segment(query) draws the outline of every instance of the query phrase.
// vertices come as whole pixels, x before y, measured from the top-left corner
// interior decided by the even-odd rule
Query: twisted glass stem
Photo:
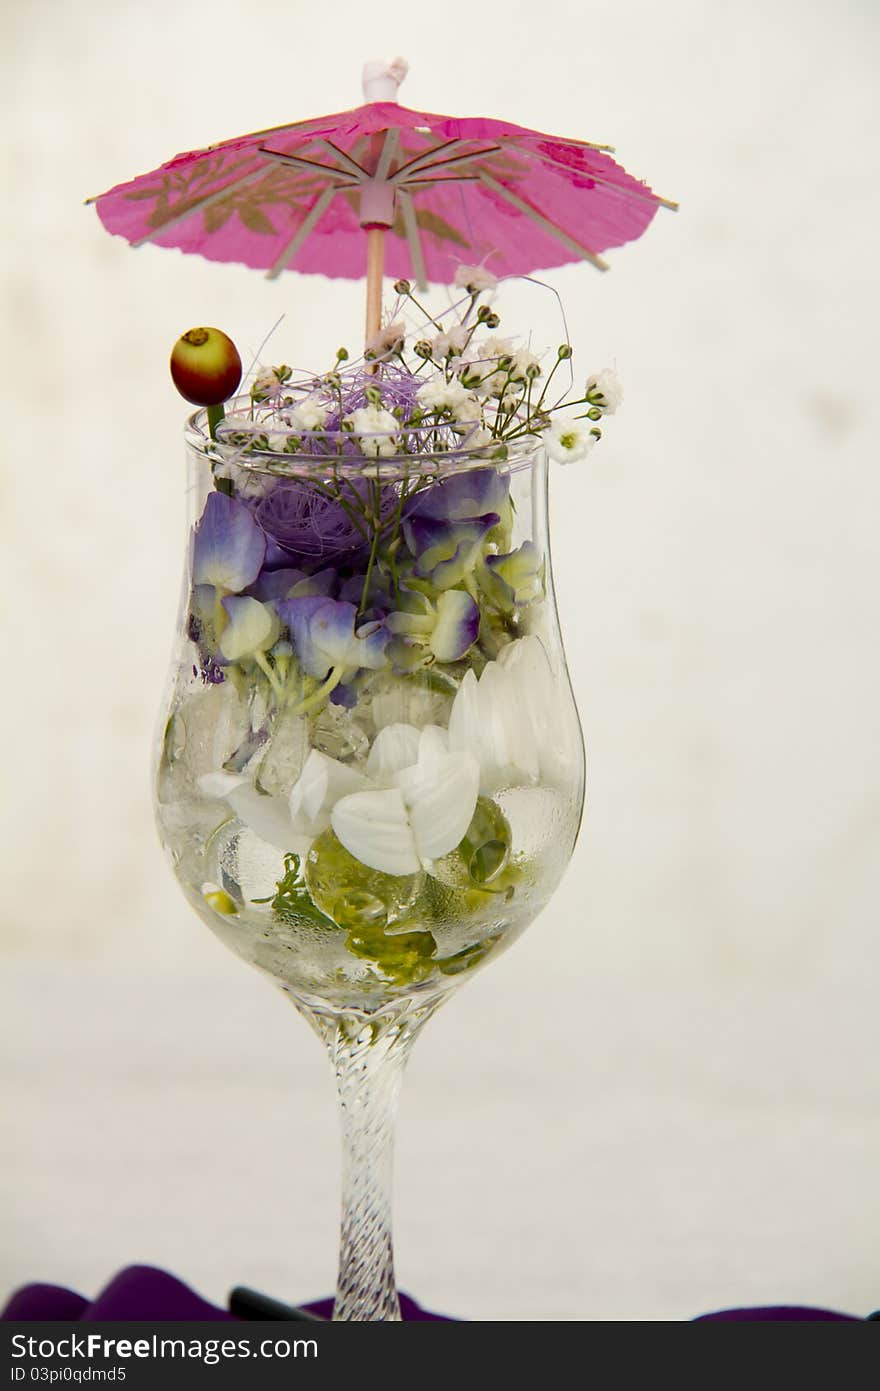
[[[399,1321],[401,1317],[394,1270],[391,1203],[394,1127],[403,1072],[415,1037],[437,1005],[436,1001],[417,1008],[405,1005],[370,1015],[358,1013],[331,1015],[308,1014],[308,1018],[326,1045],[335,1071],[342,1129],[342,1206],[338,1281],[333,1320]]]

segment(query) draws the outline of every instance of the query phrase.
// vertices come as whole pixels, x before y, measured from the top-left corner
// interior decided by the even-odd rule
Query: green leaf
[[[437,214],[428,209],[418,209],[416,213],[416,222],[420,229],[431,234],[441,240],[450,241],[466,249],[470,247],[470,242],[458,231]]]
[[[229,204],[217,203],[204,208],[204,224],[206,232],[211,233],[217,232],[225,225],[234,210]]]
[[[306,922],[335,930],[337,925],[315,906],[302,877],[302,864],[300,856],[290,852],[284,856],[285,875],[276,885],[276,894],[270,898],[253,899],[256,904],[271,903],[275,920],[293,926]]]
[[[258,207],[248,203],[238,208],[240,219],[246,228],[253,232],[264,235],[276,236],[276,230],[266,214]]]

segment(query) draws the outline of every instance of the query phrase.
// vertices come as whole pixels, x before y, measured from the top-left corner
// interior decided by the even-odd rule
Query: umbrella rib
[[[400,167],[396,172],[396,177],[415,171],[423,162],[428,162],[438,153],[467,142],[459,136],[431,147],[414,156]]]
[[[678,203],[664,198],[652,192],[622,185],[590,170],[576,170],[574,172],[612,189],[622,195],[639,199],[660,205],[674,211],[679,209]],[[528,158],[556,171],[563,172],[569,168],[524,146],[520,146],[518,150]],[[594,147],[598,149],[609,149],[613,147]]]
[[[315,201],[291,240],[269,270],[266,278],[274,281],[285,267],[293,258],[306,238],[311,232],[337,191],[336,186],[330,186],[322,191]]]
[[[337,179],[346,186],[351,186],[360,180],[346,171],[298,156],[286,154],[270,150],[264,147],[260,147],[258,152],[266,158],[291,167],[313,173],[324,177]]]
[[[411,162],[406,177],[407,181],[414,173],[423,174],[439,168],[444,168],[454,164],[466,162],[479,158],[494,154],[500,151],[500,146],[495,145],[485,148],[452,156],[433,162],[419,162],[416,168]],[[407,166],[400,170],[392,177],[392,182],[404,182],[400,178]]]
[[[325,137],[316,137],[316,142],[330,151],[344,164],[348,166],[349,173],[359,181],[365,178],[370,177],[368,171],[347,153]]]
[[[665,198],[652,192],[648,192],[622,185],[589,171],[587,177],[594,181],[614,190],[623,196],[630,197],[653,203],[672,211],[678,211],[680,205],[676,202]]]
[[[448,184],[480,180],[480,174],[453,174],[446,177],[441,176],[437,177],[429,176],[412,178],[397,186],[398,190],[420,187],[431,186],[438,184]]]
[[[479,173],[481,182],[539,225],[545,231],[554,237],[569,249],[574,251],[583,259],[587,260],[602,271],[609,269],[607,262],[583,245],[514,192],[496,180],[483,169]]]
[[[194,213],[204,209],[220,201],[228,194],[264,175],[267,171],[265,167],[261,167],[235,179],[222,188],[200,198],[188,205],[186,209],[172,216],[160,225],[154,228],[131,244],[134,250],[150,242],[181,223]]]
[[[428,282],[423,249],[416,214],[411,195],[402,188],[398,191],[403,221],[418,288],[421,292],[428,289]]]
[[[397,156],[399,149],[399,128],[393,128],[386,131],[382,152],[376,167],[374,178],[379,181],[386,181],[392,160]]]

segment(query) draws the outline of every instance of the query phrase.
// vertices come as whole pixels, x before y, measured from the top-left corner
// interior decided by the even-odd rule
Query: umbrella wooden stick
[[[366,229],[367,247],[367,273],[365,339],[367,343],[381,329],[382,294],[384,270],[386,228],[382,226],[371,226]]]

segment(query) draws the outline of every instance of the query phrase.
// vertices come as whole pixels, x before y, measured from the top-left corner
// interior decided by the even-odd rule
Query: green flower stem
[[[283,699],[285,694],[284,687],[279,680],[275,672],[272,668],[264,652],[255,652],[254,659],[256,663],[266,676],[274,693],[279,701]]]
[[[216,441],[216,434],[217,426],[225,419],[225,411],[223,402],[207,406],[206,410],[209,433],[211,439]],[[216,478],[216,462],[212,462],[211,468],[215,489],[219,492],[230,496],[234,496],[234,487],[231,479],[221,478]]]
[[[465,326],[476,306],[479,297],[480,291],[469,291],[470,301],[466,310],[460,320],[461,326]],[[475,323],[472,327],[471,333],[478,325]]]
[[[324,702],[325,700],[340,683],[342,679],[344,669],[340,666],[332,669],[329,675],[323,683],[307,697],[301,701],[291,709],[290,714],[295,715],[307,714]]]
[[[373,531],[371,547],[364,580],[358,612],[359,614],[365,611],[369,588],[376,557],[381,530],[380,513],[380,486],[378,482],[371,485],[375,515],[373,519]]]
[[[566,358],[560,358],[558,356],[545,381],[539,398],[535,406],[535,412],[540,411],[547,391],[554,374],[562,361],[570,360]],[[572,403],[566,403],[567,405]]]
[[[368,521],[367,514],[361,510],[359,518],[358,512],[351,503],[347,502],[342,495],[338,482],[334,490],[328,486],[309,479],[308,484],[321,496],[336,502],[343,510],[349,519],[366,541],[370,532],[361,524]]]
[[[408,495],[409,481],[407,477],[403,479],[393,520],[393,531],[388,550],[388,563],[394,591],[395,598],[399,600],[400,596],[400,586],[395,554],[393,548],[399,536],[404,504]]]
[[[437,328],[439,332],[443,332],[442,324],[431,315],[428,311],[417,299],[410,289],[405,298],[409,298],[413,304],[417,307],[427,320]]]
[[[221,587],[215,587],[215,595],[213,617],[214,635],[218,648],[220,637],[228,622],[228,616],[223,606],[223,600],[229,592]]]
[[[207,406],[207,421],[209,432],[211,439],[216,439],[216,432],[217,426],[225,419],[225,411],[223,402]]]

